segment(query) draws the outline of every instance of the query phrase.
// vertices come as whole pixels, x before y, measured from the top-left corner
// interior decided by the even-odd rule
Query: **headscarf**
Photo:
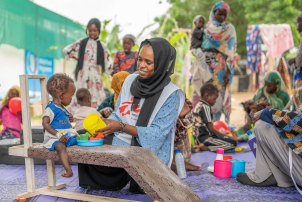
[[[130,39],[134,42],[132,43],[135,44],[135,38],[132,34],[128,34],[124,36],[123,39],[123,40],[126,39]]]
[[[78,57],[78,61],[75,72],[75,79],[77,79],[77,76],[79,72],[83,67],[84,56],[87,43],[89,39],[89,36],[81,41],[79,51]],[[97,41],[97,64],[100,65],[101,65],[103,73],[105,71],[104,54],[104,50],[100,42],[99,37],[97,37],[97,38],[93,40]],[[100,34],[100,29],[101,25],[100,21],[96,18],[92,18],[88,23],[86,29],[86,33],[87,35],[87,31],[90,25],[94,24],[97,28]]]
[[[122,85],[125,80],[130,74],[130,73],[126,71],[122,71],[120,72],[119,72],[113,75],[112,81],[111,83],[111,87],[114,91],[115,92],[114,99],[114,107],[115,105],[119,95],[122,88]]]
[[[9,97],[9,94],[11,90],[17,90],[20,98],[21,96],[20,87],[17,85],[15,85],[11,87],[7,93],[4,99],[3,99],[1,104],[4,104],[6,99]]]
[[[174,68],[176,56],[176,51],[174,47],[165,39],[161,38],[153,38],[151,39],[147,39],[142,42],[140,46],[139,53],[145,44],[150,44],[152,47],[154,55],[154,73],[150,76],[146,78],[142,78],[139,76],[136,77],[132,84],[130,89],[131,93],[134,97],[132,106],[132,110],[137,108],[139,103],[140,99],[145,98],[145,100],[142,107],[137,121],[136,126],[147,126],[152,113],[163,90],[171,81],[170,77],[174,72]]]
[[[300,68],[302,67],[302,40],[301,40],[297,54],[295,61],[295,64],[297,68],[297,72],[300,72]],[[302,20],[302,11],[297,17],[297,18],[301,18]]]
[[[258,101],[261,99],[259,98],[265,97],[268,101],[268,102],[274,110],[275,109],[283,110],[286,105],[289,101],[289,92],[282,79],[280,75],[277,71],[271,71],[267,73],[264,78],[264,81],[271,83],[278,83],[277,90],[278,91],[274,94],[271,94],[267,92],[265,86],[262,87],[258,89],[253,98],[253,101]]]
[[[212,45],[220,52],[230,57],[231,61],[235,56],[237,48],[237,41],[236,32],[234,26],[230,23],[225,21],[228,19],[221,23],[215,19],[214,12],[219,9],[225,9],[227,12],[227,18],[229,13],[230,8],[228,4],[226,2],[222,1],[217,1],[219,2],[216,2],[210,13],[209,20],[209,21],[206,26],[206,34],[207,38]]]

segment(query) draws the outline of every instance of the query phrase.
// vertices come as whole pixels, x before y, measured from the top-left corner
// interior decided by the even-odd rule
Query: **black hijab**
[[[89,39],[89,36],[81,41],[79,51],[78,57],[78,61],[75,72],[75,78],[76,80],[79,72],[83,67],[84,56],[87,43]],[[102,66],[102,70],[103,72],[105,71],[104,56],[104,50],[102,46],[98,37],[97,38],[93,40],[97,40],[97,64]],[[87,33],[88,27],[93,24],[96,26],[100,34],[100,29],[101,25],[100,21],[96,18],[92,18],[88,23],[86,30],[86,35]]]
[[[143,46],[150,44],[152,47],[154,54],[154,73],[150,76],[146,78],[141,78],[139,75],[133,82],[130,90],[134,98],[132,106],[132,109],[136,109],[139,102],[141,98],[145,98],[145,100],[142,107],[137,121],[136,126],[141,126],[145,127],[147,126],[152,113],[163,90],[171,81],[170,77],[174,72],[174,68],[176,56],[176,51],[174,47],[165,39],[161,38],[153,38],[151,39],[146,39],[141,43],[139,52],[139,54]]]

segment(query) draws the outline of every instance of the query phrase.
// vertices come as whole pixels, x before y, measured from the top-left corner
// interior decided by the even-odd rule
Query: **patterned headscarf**
[[[115,74],[114,75],[111,83],[111,87],[114,91],[115,92],[114,99],[114,107],[115,105],[119,95],[122,88],[122,85],[125,80],[130,74],[130,73],[126,71],[122,71],[120,72],[119,72]]]
[[[219,9],[225,9],[227,12],[227,18],[229,13],[230,8],[228,4],[226,2],[222,1],[217,1],[219,2],[216,2],[210,13],[209,21],[206,26],[206,34],[207,38],[212,45],[220,52],[230,57],[231,60],[233,60],[235,56],[237,48],[237,41],[236,32],[234,26],[230,23],[226,21],[227,19],[223,22],[221,23],[216,20],[214,14],[215,11]]]
[[[1,104],[4,104],[5,101],[8,97],[11,90],[15,90],[18,91],[19,97],[21,97],[20,87],[17,85],[15,85],[11,87],[7,93]]]
[[[277,89],[278,88],[277,92],[275,94],[271,94],[267,92],[265,86],[261,87],[255,94],[253,98],[253,101],[258,101],[263,97],[265,97],[268,101],[268,102],[274,110],[275,109],[283,110],[286,105],[289,101],[289,91],[285,85],[280,75],[277,71],[270,71],[265,75],[264,80],[265,81],[269,83],[278,83]]]

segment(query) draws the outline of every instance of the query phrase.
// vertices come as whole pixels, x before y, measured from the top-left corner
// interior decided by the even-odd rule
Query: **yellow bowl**
[[[89,115],[84,119],[83,126],[92,136],[94,134],[96,130],[101,129],[105,127],[106,127],[106,125],[102,119],[96,114],[91,114]]]

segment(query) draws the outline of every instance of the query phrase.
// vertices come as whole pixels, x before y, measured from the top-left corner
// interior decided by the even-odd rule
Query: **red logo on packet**
[[[121,106],[120,108],[119,106],[120,113],[123,115],[121,116],[130,115],[130,112],[131,106],[133,102],[134,97],[132,97],[130,102],[126,102],[128,101],[122,103]],[[139,102],[136,109],[134,109],[132,110],[136,113],[139,113],[140,111],[139,106],[140,108]],[[130,105],[130,109],[126,109],[129,107]]]

